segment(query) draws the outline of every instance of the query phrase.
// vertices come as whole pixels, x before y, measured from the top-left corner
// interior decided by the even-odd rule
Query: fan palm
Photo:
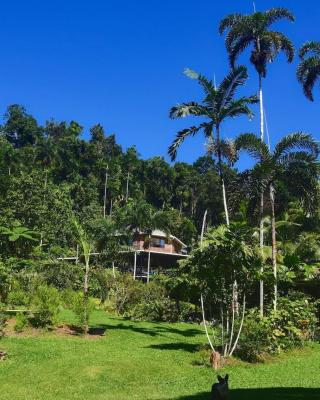
[[[253,65],[258,73],[259,81],[260,119],[260,139],[264,142],[264,111],[263,100],[262,79],[266,77],[267,71],[267,62],[273,62],[280,52],[284,52],[287,58],[288,62],[292,63],[294,56],[294,48],[292,43],[285,35],[280,32],[270,30],[271,25],[281,20],[286,19],[292,22],[294,21],[294,16],[290,11],[284,8],[273,8],[264,12],[255,12],[251,15],[231,14],[226,17],[220,22],[219,33],[222,34],[227,30],[226,41],[226,46],[229,56],[230,65],[234,68],[237,59],[248,47],[252,47],[250,61]],[[261,251],[263,251],[264,239],[263,233],[264,231],[263,220],[264,198],[261,192],[260,203],[260,245]],[[261,280],[260,285],[260,309],[262,315],[263,313],[263,283]]]
[[[313,41],[309,41],[303,45],[300,49],[299,54],[300,62],[297,69],[297,77],[298,81],[302,84],[304,94],[310,101],[314,101],[313,94],[313,89],[315,84],[317,80],[320,76],[320,42]]]
[[[180,104],[171,108],[170,113],[170,118],[178,118],[190,116],[202,117],[203,121],[199,125],[189,127],[178,132],[175,139],[169,148],[168,152],[171,157],[172,161],[176,159],[178,149],[187,137],[193,136],[199,133],[203,133],[210,143],[210,150],[217,156],[218,162],[218,167],[222,190],[224,209],[227,226],[229,223],[229,218],[222,164],[223,157],[227,157],[231,161],[235,161],[236,155],[232,150],[233,147],[230,142],[222,141],[220,135],[220,129],[222,124],[225,120],[243,115],[253,118],[253,114],[248,105],[257,103],[259,99],[255,96],[243,97],[238,99],[234,99],[236,90],[245,83],[248,76],[246,67],[240,66],[230,72],[223,80],[217,88],[211,80],[189,69],[185,71],[187,76],[198,81],[204,92],[204,97],[201,103],[193,102]]]
[[[319,170],[317,160],[320,150],[316,141],[308,134],[297,132],[286,136],[279,141],[275,147],[272,153],[266,144],[262,142],[253,134],[243,134],[238,137],[236,141],[236,146],[238,150],[245,150],[258,161],[250,173],[253,184],[253,189],[257,189],[256,194],[260,195],[261,184],[264,192],[268,191],[270,196],[271,214],[272,258],[274,279],[274,308],[277,309],[277,264],[276,257],[277,253],[276,238],[275,195],[275,189],[277,181],[281,181],[288,185],[295,186],[295,191],[297,196],[302,202],[306,202],[310,205],[318,190],[318,177]],[[304,171],[304,174],[300,174],[299,171]]]

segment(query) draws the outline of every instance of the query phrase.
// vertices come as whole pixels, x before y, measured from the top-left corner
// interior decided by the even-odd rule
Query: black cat
[[[229,378],[228,373],[223,379],[219,374],[218,377],[218,383],[213,384],[211,392],[211,399],[214,400],[226,400],[229,398],[229,394],[228,379]]]

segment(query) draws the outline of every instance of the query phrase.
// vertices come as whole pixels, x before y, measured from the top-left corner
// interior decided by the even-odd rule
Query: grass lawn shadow
[[[173,327],[165,326],[154,324],[154,326],[148,327],[143,327],[144,323],[141,322],[141,326],[139,326],[140,322],[135,320],[134,323],[120,323],[113,325],[112,324],[108,325],[101,324],[98,326],[107,330],[126,330],[151,336],[155,337],[156,336],[163,336],[166,334],[171,334],[180,335],[184,337],[193,337],[199,335],[200,333],[198,329],[189,328],[185,329],[178,329]]]
[[[320,400],[320,388],[312,388],[292,387],[289,388],[272,388],[242,389],[238,389],[230,390],[230,400]],[[170,400],[211,400],[211,392],[201,392],[201,393],[173,398],[170,398]]]
[[[197,344],[188,343],[184,342],[176,342],[174,343],[165,343],[153,345],[148,346],[148,348],[156,349],[161,350],[181,350],[192,353],[198,350],[199,349],[199,345]]]

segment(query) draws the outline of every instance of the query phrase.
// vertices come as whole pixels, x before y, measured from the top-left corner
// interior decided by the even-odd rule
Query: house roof
[[[163,231],[158,229],[154,229],[156,230],[153,230],[151,235],[154,236],[166,238],[168,235]],[[169,235],[170,239],[174,240],[176,241],[182,245],[182,247],[187,247],[187,245],[185,244],[179,239],[175,236],[173,235]]]

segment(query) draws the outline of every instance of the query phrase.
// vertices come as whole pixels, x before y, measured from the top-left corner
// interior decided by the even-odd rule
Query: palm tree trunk
[[[106,200],[107,190],[108,174],[108,167],[107,167],[105,172],[105,176],[104,191],[104,199],[103,214],[103,218],[106,218]]]
[[[89,260],[86,256],[85,265],[84,284],[83,288],[84,298],[84,324],[83,329],[85,334],[89,333],[88,332],[88,326],[89,320],[88,311],[89,299],[88,292],[89,272]]]
[[[223,174],[222,165],[222,158],[220,146],[220,129],[218,125],[216,128],[217,152],[218,154],[218,168],[219,174],[222,190],[223,203],[225,216],[226,221],[226,225],[229,226],[230,222],[229,219],[229,215],[227,203],[227,199],[225,185]]]
[[[276,229],[275,208],[275,191],[273,186],[271,183],[270,187],[270,191],[271,213],[271,219],[272,241],[272,262],[274,278],[274,296],[273,303],[274,309],[276,312],[277,308],[278,287],[277,285],[277,262],[276,258],[277,254],[276,233]]]
[[[261,189],[260,198],[260,207],[259,216],[260,220],[259,225],[259,239],[261,255],[263,257],[264,253],[263,248],[264,250],[264,224],[263,220],[264,204],[264,196],[263,189]],[[263,143],[264,141],[264,116],[263,99],[262,80],[262,76],[260,72],[259,77],[259,92],[260,114],[260,138]],[[260,313],[262,317],[264,313],[264,282],[261,278],[260,283]],[[263,274],[263,265],[261,268],[261,274]]]

